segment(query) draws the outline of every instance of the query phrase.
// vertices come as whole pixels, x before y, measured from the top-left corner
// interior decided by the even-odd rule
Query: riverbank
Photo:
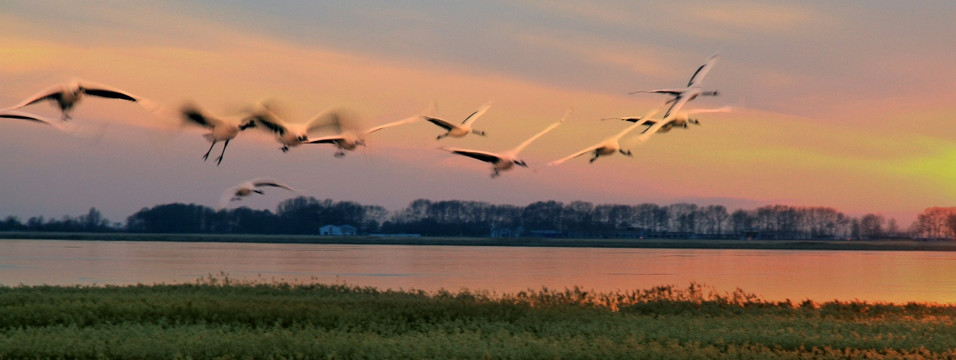
[[[526,291],[498,296],[480,292],[454,292],[386,291],[342,285],[231,282],[228,278],[208,278],[194,284],[111,287],[56,286],[0,287],[0,358],[134,358],[141,359],[258,358],[307,359],[315,358],[472,359],[496,358],[527,359],[599,358],[604,359],[658,358],[662,359],[713,358],[795,359],[896,358],[946,359],[956,357],[956,307],[926,304],[889,305],[860,302],[766,302],[740,290],[722,295],[694,283],[684,288],[665,286],[627,292],[595,293],[578,289]]]
[[[211,234],[151,234],[129,233],[70,233],[48,232],[0,232],[0,242],[4,239],[113,241],[202,242],[269,243],[302,244],[379,245],[418,245],[559,247],[622,248],[722,249],[808,250],[904,251],[956,251],[956,241],[876,240],[872,241],[822,240],[714,240],[692,239],[573,239],[541,238],[496,238],[440,237],[342,236]]]

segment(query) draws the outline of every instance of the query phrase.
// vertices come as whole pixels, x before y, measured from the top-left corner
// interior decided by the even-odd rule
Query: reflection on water
[[[945,252],[727,250],[564,248],[433,246],[272,244],[131,242],[29,240],[0,240],[0,284],[10,286],[21,284],[32,285],[191,283],[202,277],[226,273],[231,279],[336,283],[397,289],[448,290],[471,289],[504,293],[545,287],[559,289],[579,286],[585,289],[603,291],[644,289],[658,285],[686,286],[690,281],[710,285],[725,293],[739,288],[769,300],[858,300],[892,302],[924,301],[956,304],[956,253]]]

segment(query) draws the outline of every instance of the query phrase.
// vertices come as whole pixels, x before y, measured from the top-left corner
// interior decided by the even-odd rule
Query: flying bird
[[[447,132],[436,137],[439,140],[447,136],[462,137],[470,133],[474,133],[481,136],[485,136],[485,132],[483,131],[473,129],[472,124],[491,107],[490,103],[484,105],[472,113],[459,124],[455,124],[442,119],[426,116],[425,119],[426,120],[448,131]]]
[[[184,123],[198,125],[204,127],[211,131],[203,136],[212,143],[202,158],[206,160],[217,142],[224,141],[221,153],[216,159],[217,165],[221,164],[224,154],[229,143],[235,137],[242,131],[255,126],[254,119],[250,117],[236,118],[224,118],[211,116],[204,113],[195,104],[185,104],[181,110],[182,116]]]
[[[341,110],[337,110],[331,117],[336,125],[340,130],[339,134],[322,137],[308,141],[312,144],[331,144],[335,145],[337,149],[334,156],[340,158],[344,156],[346,151],[353,151],[359,146],[366,146],[366,136],[373,133],[386,128],[402,125],[414,122],[422,119],[423,115],[420,114],[396,121],[361,130],[355,129],[354,123],[351,113]],[[424,114],[427,110],[422,112]]]
[[[714,65],[717,59],[718,55],[713,55],[706,63],[702,65],[694,72],[685,88],[645,90],[631,92],[630,94],[643,93],[656,93],[672,95],[672,99],[667,101],[665,104],[671,104],[670,108],[664,113],[663,118],[668,118],[673,114],[677,112],[688,102],[700,96],[717,96],[719,91],[703,91],[700,85],[703,79]]]
[[[282,188],[291,191],[299,191],[271,178],[256,178],[227,189],[222,195],[219,204],[219,209],[224,208],[230,201],[240,201],[243,197],[247,197],[254,193],[259,194],[264,194],[262,188],[269,187],[273,187]]]
[[[657,113],[661,109],[657,108],[645,115],[640,118],[642,118],[613,136],[609,137],[594,145],[560,159],[551,162],[546,165],[551,166],[558,165],[568,160],[590,153],[594,156],[589,161],[591,164],[601,156],[608,156],[618,152],[624,155],[632,156],[631,150],[625,150],[621,148],[620,140],[626,135],[642,125],[647,121],[650,121],[650,117]]]
[[[499,176],[501,171],[505,171],[510,169],[517,165],[523,167],[528,167],[527,163],[523,160],[517,157],[520,152],[531,143],[553,129],[562,124],[570,113],[569,111],[562,119],[557,122],[551,124],[513,149],[499,153],[448,147],[442,147],[443,150],[456,154],[472,158],[492,164],[492,171],[491,178],[495,178]]]
[[[689,124],[701,125],[699,119],[690,117],[691,115],[705,113],[729,112],[734,110],[732,106],[726,106],[721,108],[709,109],[700,109],[684,110],[676,112],[670,119],[671,120],[658,126],[656,131],[650,131],[659,121],[652,119],[648,119],[642,123],[647,127],[641,134],[654,133],[666,133],[671,129],[675,127],[680,127],[687,128]],[[605,118],[601,120],[621,120],[631,122],[641,121],[643,117],[615,117],[613,118]]]
[[[338,109],[332,108],[323,111],[316,115],[309,121],[304,123],[288,122],[282,118],[271,104],[264,102],[258,102],[250,113],[257,123],[262,125],[266,129],[271,131],[276,135],[277,141],[283,146],[279,149],[283,152],[288,152],[290,148],[309,142],[309,138],[308,134],[321,128],[326,126],[335,125],[337,121]]]
[[[124,91],[104,85],[75,80],[68,83],[56,85],[48,89],[38,93],[22,102],[5,110],[12,110],[17,109],[43,101],[49,100],[55,102],[61,111],[63,121],[71,119],[70,113],[74,106],[87,96],[101,97],[103,98],[124,100],[136,103],[143,107],[149,111],[154,112],[160,108],[157,104],[149,100],[136,96]]]

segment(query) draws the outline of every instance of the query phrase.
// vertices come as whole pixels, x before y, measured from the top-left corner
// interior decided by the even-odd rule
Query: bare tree
[[[881,215],[873,214],[865,214],[860,220],[860,227],[859,234],[862,239],[871,239],[881,237],[883,236],[883,224],[885,223],[885,219]]]

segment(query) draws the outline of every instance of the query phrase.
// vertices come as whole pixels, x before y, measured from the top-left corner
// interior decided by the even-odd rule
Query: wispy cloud
[[[674,3],[674,11],[686,14],[689,23],[697,23],[700,29],[724,28],[764,33],[771,32],[777,35],[788,35],[798,30],[832,24],[833,19],[827,14],[815,10],[809,6],[797,2],[776,3],[743,1],[729,1],[716,3],[698,4]]]

